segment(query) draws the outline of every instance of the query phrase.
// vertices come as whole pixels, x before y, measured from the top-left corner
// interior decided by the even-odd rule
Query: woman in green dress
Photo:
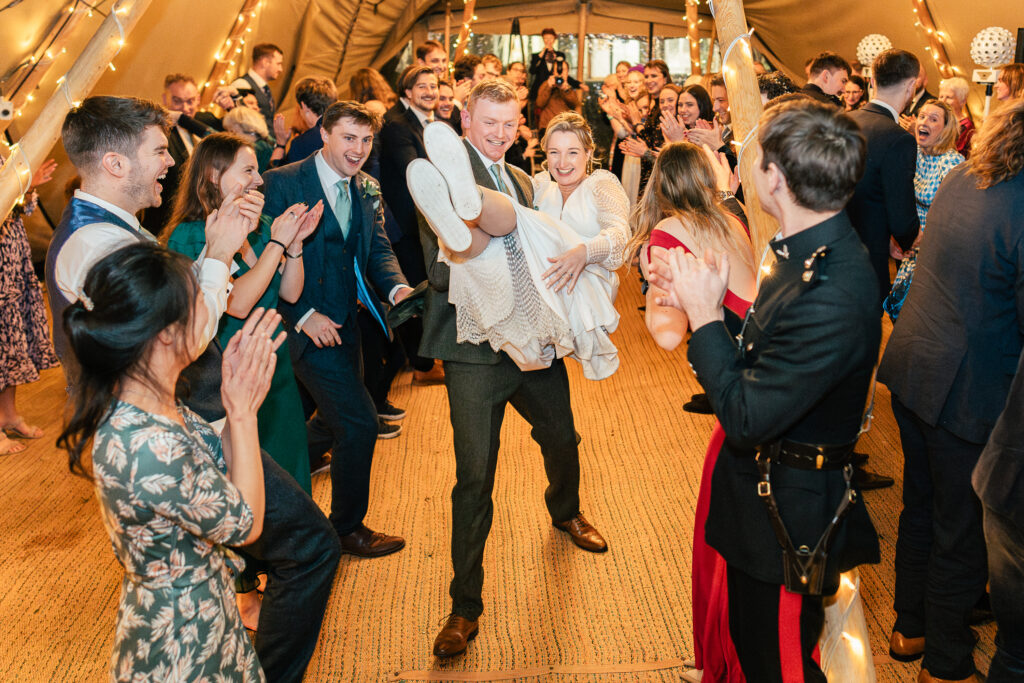
[[[302,255],[302,241],[313,232],[322,215],[322,203],[310,208],[297,203],[275,219],[263,215],[234,259],[226,313],[220,321],[218,340],[222,346],[241,328],[253,308],[276,309],[279,297],[293,303],[301,294],[304,278]],[[201,140],[196,146],[185,167],[171,220],[163,232],[169,248],[194,260],[205,250],[208,220],[229,194],[243,195],[262,184],[253,147],[245,138],[232,133],[216,133]],[[261,446],[308,493],[312,492],[305,420],[286,342],[277,350],[277,363],[271,387],[258,415],[258,433]],[[251,561],[236,581],[237,603],[244,625],[253,631],[257,629],[261,604],[257,576],[264,569]]]
[[[90,269],[76,301],[66,309],[63,322],[80,369],[71,397],[73,412],[57,444],[68,451],[71,470],[92,477],[104,525],[124,571],[110,663],[110,681],[265,681],[264,674],[232,598],[231,568],[240,566],[241,559],[225,546],[251,544],[261,535],[265,505],[263,472],[256,430],[257,410],[271,383],[276,357],[270,333],[281,319],[275,312],[256,311],[244,331],[231,340],[223,354],[221,394],[227,418],[220,437],[204,420],[174,399],[179,372],[203,352],[202,336],[208,313],[189,260],[150,242],[129,245],[105,257]],[[91,467],[82,464],[91,443]]]
[[[295,205],[274,220],[264,214],[235,257],[226,315],[221,319],[218,338],[222,346],[239,330],[254,307],[276,308],[279,297],[292,303],[301,294],[303,283],[302,242],[315,228],[322,212],[320,204],[309,211],[302,205]],[[247,140],[233,133],[216,133],[205,138],[197,144],[185,168],[172,217],[165,231],[168,247],[194,260],[206,247],[206,220],[231,192],[243,194],[262,185],[253,148]],[[286,343],[278,351],[277,366],[270,391],[259,412],[259,435],[262,448],[310,494],[311,484],[304,417]]]

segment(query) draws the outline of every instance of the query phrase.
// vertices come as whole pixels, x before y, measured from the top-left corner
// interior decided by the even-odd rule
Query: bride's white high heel
[[[472,221],[480,216],[482,209],[482,202],[465,144],[451,126],[443,122],[434,122],[427,125],[424,130],[424,145],[430,162],[442,173],[447,184],[454,210],[461,218]]]
[[[472,236],[468,227],[456,212],[450,197],[450,189],[444,177],[432,163],[424,159],[416,159],[409,163],[406,172],[408,189],[416,205],[438,237],[450,251],[457,253],[468,250],[472,244]],[[439,124],[446,127],[446,123]]]

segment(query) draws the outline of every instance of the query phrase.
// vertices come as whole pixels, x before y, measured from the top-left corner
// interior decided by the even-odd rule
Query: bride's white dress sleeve
[[[590,184],[591,196],[596,208],[596,217],[600,230],[597,236],[585,242],[587,250],[587,263],[599,265],[610,271],[615,271],[623,264],[625,247],[631,235],[628,219],[630,210],[628,197],[619,180],[610,172],[603,170],[597,170],[585,181]]]

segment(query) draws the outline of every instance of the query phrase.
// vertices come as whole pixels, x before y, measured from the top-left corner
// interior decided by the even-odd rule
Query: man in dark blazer
[[[332,489],[330,520],[341,539],[342,551],[362,557],[377,557],[402,549],[405,539],[372,531],[362,522],[367,510],[372,458],[378,430],[376,409],[362,382],[357,305],[366,306],[389,339],[391,335],[381,299],[396,303],[412,292],[399,268],[384,231],[379,184],[360,170],[369,154],[374,132],[379,129],[379,118],[357,102],[338,102],[330,106],[323,116],[323,149],[305,160],[269,171],[265,176],[266,213],[278,216],[294,203],[324,204],[322,223],[303,245],[305,282],[301,296],[293,305],[282,301],[278,307],[292,333],[289,345],[296,374],[317,405],[317,416],[310,421],[310,449],[332,447],[331,473]]]
[[[864,143],[855,126],[836,109],[800,99],[770,107],[760,119],[760,164],[755,164],[754,180],[763,209],[779,220],[781,234],[770,243],[778,261],[760,287],[738,341],[724,324],[722,301],[729,270],[688,257],[681,268],[656,264],[650,282],[667,291],[675,306],[686,313],[693,331],[687,356],[727,436],[714,468],[705,538],[726,561],[729,602],[729,630],[747,681],[826,681],[815,657],[824,621],[824,597],[837,592],[841,573],[861,564],[879,562],[878,539],[864,503],[851,486],[851,458],[881,338],[880,317],[874,309],[875,282],[866,253],[843,210],[864,163]],[[823,542],[828,549],[819,566],[821,585],[815,586],[813,576],[787,572],[800,548],[815,549]],[[830,525],[835,524],[830,543],[823,540]]]
[[[444,360],[456,465],[456,483],[452,492],[452,559],[454,574],[449,590],[452,600],[451,614],[435,640],[433,653],[441,658],[459,654],[476,635],[478,619],[482,612],[483,554],[493,515],[492,493],[498,453],[499,437],[506,406],[510,404],[532,425],[532,436],[540,446],[549,483],[544,499],[555,527],[569,534],[575,544],[589,551],[600,552],[608,548],[603,538],[580,514],[579,487],[579,457],[566,370],[563,360],[555,360],[550,368],[524,372],[505,353],[494,352],[488,344],[457,343],[455,307],[448,302],[449,267],[437,261],[439,247],[434,233],[424,223],[421,232],[429,281],[425,304],[421,355]],[[472,90],[462,117],[466,145],[477,184],[503,192],[525,206],[533,206],[532,180],[521,171],[504,163],[503,156],[515,138],[519,117],[519,104],[512,86],[500,79],[480,83]],[[515,282],[518,274],[525,277],[518,234],[514,231],[503,239]],[[524,282],[523,293],[534,285]],[[516,269],[513,263],[517,254],[520,268]]]
[[[971,487],[971,474],[1005,404],[1024,343],[1024,185],[1019,160],[1024,153],[1024,102],[1019,101],[990,117],[985,135],[976,141],[970,161],[954,169],[944,179],[928,213],[928,236],[917,262],[914,280],[879,367],[878,379],[890,388],[893,413],[899,426],[904,460],[903,503],[895,556],[895,624],[890,647],[894,654],[907,660],[924,656],[922,680],[974,681],[974,637],[968,625],[972,609],[986,589],[986,553],[983,537],[981,506]],[[981,475],[987,505],[1006,510],[999,498],[1016,480],[1011,467]]]
[[[419,282],[426,279],[423,261],[423,251],[420,242],[416,208],[406,184],[406,168],[412,160],[426,157],[423,139],[423,127],[434,120],[438,97],[438,81],[433,71],[428,66],[411,66],[403,72],[399,88],[406,102],[397,102],[387,113],[380,134],[380,162],[381,184],[385,199],[401,230],[402,237],[392,245],[403,271],[412,282]]]
[[[171,113],[172,126],[167,134],[168,150],[174,162],[161,182],[161,202],[159,206],[147,208],[143,213],[141,223],[152,234],[159,236],[170,218],[173,211],[174,198],[180,183],[185,164],[191,154],[192,150],[201,138],[216,131],[197,119],[200,96],[194,79],[188,75],[176,73],[167,75],[164,82],[163,104]]]
[[[842,103],[839,97],[842,93],[848,80],[850,71],[849,63],[839,54],[832,52],[822,52],[813,59],[809,68],[809,80],[800,92],[822,103],[841,108]]]
[[[240,93],[246,91],[251,93],[255,98],[261,113],[264,117],[269,131],[273,131],[274,116],[277,110],[277,106],[270,88],[269,83],[277,79],[283,71],[283,51],[276,45],[269,43],[262,43],[254,46],[251,59],[252,63],[250,70],[243,76],[231,83],[231,87]]]
[[[303,160],[323,147],[322,128],[322,117],[327,108],[338,100],[336,87],[330,79],[319,77],[307,77],[300,80],[295,86],[295,97],[299,112],[308,128],[292,140],[285,156],[285,164]]]
[[[924,64],[921,63],[918,76],[915,82],[915,92],[908,102],[902,113],[908,116],[915,117],[926,102],[932,99],[935,99],[935,95],[927,91],[928,78]]]
[[[913,93],[920,63],[914,55],[903,50],[892,49],[881,53],[876,59],[872,70],[877,94],[867,105],[849,114],[858,124],[867,142],[867,159],[864,173],[846,209],[854,226],[868,250],[879,283],[878,302],[880,315],[881,304],[891,288],[889,269],[890,238],[895,239],[901,249],[910,249],[919,231],[913,180],[916,169],[917,149],[914,137],[898,125],[899,115]]]

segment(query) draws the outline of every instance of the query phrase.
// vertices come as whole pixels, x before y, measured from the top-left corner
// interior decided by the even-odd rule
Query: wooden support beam
[[[753,68],[753,57],[741,0],[716,0],[712,7],[722,52],[722,72],[729,97],[731,119],[733,124],[734,145],[740,161],[739,168],[755,256],[759,255],[778,230],[776,221],[761,209],[753,178],[753,171],[756,160],[757,143],[755,130],[763,109],[756,77]]]
[[[932,18],[931,13],[926,0],[911,0],[915,21],[915,25],[925,32],[928,43],[926,50],[935,62],[940,75],[944,78],[950,78],[956,75],[956,69],[951,63],[943,43],[944,33],[937,29]]]
[[[239,13],[232,23],[227,39],[218,49],[214,57],[214,63],[206,81],[200,84],[201,101],[203,106],[209,105],[217,89],[222,86],[229,85],[235,78],[244,74],[241,66],[244,62],[245,56],[246,36],[252,34],[251,27],[261,0],[244,0]]]
[[[77,60],[36,118],[32,125],[14,148],[0,171],[0,216],[6,216],[27,189],[33,172],[45,159],[59,138],[63,120],[74,104],[88,96],[121,48],[125,39],[154,0],[119,0],[112,4],[110,13],[101,24]]]
[[[691,74],[702,74],[703,70],[701,65],[698,23],[699,19],[698,14],[698,4],[697,0],[686,0],[686,12],[687,32],[690,48]]]
[[[579,19],[577,49],[577,72],[576,79],[582,83],[585,82],[586,42],[587,30],[587,19],[589,11],[589,4],[586,0],[582,0],[578,12]]]
[[[452,61],[456,60],[464,54],[468,53],[468,39],[474,15],[475,0],[465,0],[462,23],[454,51]]]
[[[76,9],[73,3],[68,11],[61,12],[54,25],[32,55],[30,65],[24,69],[25,74],[14,88],[8,93],[8,97],[12,102],[14,109],[20,113],[25,104],[33,99],[35,90],[62,52],[82,17],[86,15],[88,9],[84,6]],[[0,121],[0,135],[13,123],[13,120]]]

